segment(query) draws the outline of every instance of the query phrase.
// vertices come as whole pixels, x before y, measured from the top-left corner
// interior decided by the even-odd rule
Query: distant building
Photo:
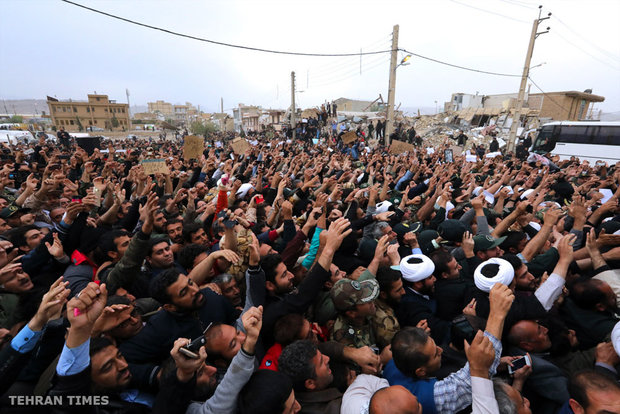
[[[591,93],[591,89],[583,92],[570,91],[529,94],[528,106],[532,109],[539,109],[541,117],[548,117],[557,120],[563,120],[576,121],[580,120],[591,119],[592,107],[596,102],[603,102],[606,98]]]
[[[174,112],[172,104],[161,100],[154,102],[147,102],[148,108],[148,112],[153,113],[159,113],[167,117],[172,117]]]
[[[93,94],[88,94],[88,101],[59,100],[55,98],[48,96],[47,101],[53,125],[58,128],[63,127],[68,131],[75,132],[87,130],[91,128],[112,131],[119,131],[128,130],[130,125],[128,104],[121,103],[117,103],[113,100],[109,100],[107,95]]]
[[[445,102],[444,107],[444,111],[459,111],[466,108],[482,108],[483,103],[482,100],[483,96],[478,94],[474,95],[462,93],[453,93],[450,102]]]
[[[368,111],[373,112],[377,112],[386,110],[387,106],[385,103],[381,102],[347,99],[349,98],[339,98],[333,101],[337,106],[337,111],[354,112],[364,112]]]
[[[522,114],[530,116],[536,116],[540,118],[547,118],[558,121],[564,120],[573,121],[591,119],[592,105],[596,102],[602,102],[606,99],[602,96],[592,94],[591,89],[583,92],[569,91],[525,94]],[[494,116],[504,113],[509,113],[514,111],[518,97],[517,93],[486,95],[454,93],[449,102],[445,102],[443,110],[459,112],[465,116],[461,118],[470,122],[480,116],[485,117]]]

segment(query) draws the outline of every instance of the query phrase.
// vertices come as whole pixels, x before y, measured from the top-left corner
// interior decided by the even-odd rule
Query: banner
[[[350,131],[342,135],[342,137],[341,137],[344,144],[348,144],[357,140],[357,135],[355,131]]]
[[[415,149],[414,145],[402,141],[396,140],[392,140],[391,144],[389,148],[389,153],[394,154],[401,154],[407,152],[411,152]]]
[[[241,138],[235,138],[231,143],[232,148],[235,154],[239,155],[244,154],[246,150],[250,149],[250,145],[245,139]]]
[[[185,160],[194,159],[200,160],[202,156],[204,149],[204,138],[192,135],[184,137],[183,156]]]
[[[144,170],[147,175],[156,174],[160,173],[161,174],[169,174],[170,172],[168,167],[166,164],[165,159],[146,159],[141,162],[142,167],[143,165]]]

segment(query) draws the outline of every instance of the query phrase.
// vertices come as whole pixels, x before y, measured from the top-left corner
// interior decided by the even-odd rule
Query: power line
[[[227,43],[185,34],[139,22],[89,7],[67,0],[60,0],[63,2],[109,17],[139,26],[159,31],[177,36],[208,43],[223,46],[241,49],[266,53],[301,56],[316,57],[337,57],[373,55],[391,53],[391,50],[384,50],[358,53],[337,53],[333,54],[319,53],[312,53],[274,50]]]
[[[584,37],[574,30],[569,25],[565,23],[554,14],[554,20],[556,20],[567,29],[575,35],[581,40],[587,43],[604,54],[608,57],[618,61],[620,61],[620,57],[615,55],[612,53],[600,47],[595,43]]]
[[[615,70],[620,71],[620,68],[614,66],[606,61],[603,60],[577,45],[566,38],[560,34],[556,31],[553,32],[553,33],[570,45],[574,47],[584,53],[603,64]]]
[[[513,77],[521,77],[521,75],[515,74],[510,74],[494,72],[476,69],[450,63],[442,61],[415,53],[409,51],[405,49],[398,49],[400,50],[417,57],[437,63],[448,66],[465,70],[480,73],[498,76]]]
[[[490,14],[508,19],[514,21],[521,23],[528,23],[530,22],[524,20],[518,19],[485,9],[477,7],[464,3],[454,0],[448,0],[454,3],[458,4],[462,6],[467,7],[484,12]]]
[[[537,89],[542,93],[544,97],[548,97],[550,101],[551,101],[559,107],[568,113],[570,113],[570,111],[553,99],[552,96],[543,91],[529,75],[528,78]]]

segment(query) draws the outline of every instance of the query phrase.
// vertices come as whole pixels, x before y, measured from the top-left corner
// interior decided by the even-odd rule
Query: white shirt
[[[375,392],[381,389],[389,387],[389,382],[385,379],[370,375],[362,374],[357,376],[353,383],[347,389],[343,396],[340,413],[343,414],[367,414],[370,401]]]
[[[493,392],[493,384],[491,380],[484,378],[473,376],[471,377],[472,395],[472,414],[499,414],[499,408]]]

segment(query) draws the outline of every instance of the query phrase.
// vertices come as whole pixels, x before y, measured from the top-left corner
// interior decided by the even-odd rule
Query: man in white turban
[[[401,260],[400,265],[393,267],[401,272],[405,290],[405,294],[401,299],[396,315],[401,326],[415,326],[422,320],[426,319],[431,331],[431,335],[437,343],[442,344],[447,341],[450,330],[451,322],[441,319],[436,316],[437,304],[434,298],[434,287],[436,279],[433,274],[435,269],[434,264],[430,258],[421,254],[414,254],[405,257]]]

